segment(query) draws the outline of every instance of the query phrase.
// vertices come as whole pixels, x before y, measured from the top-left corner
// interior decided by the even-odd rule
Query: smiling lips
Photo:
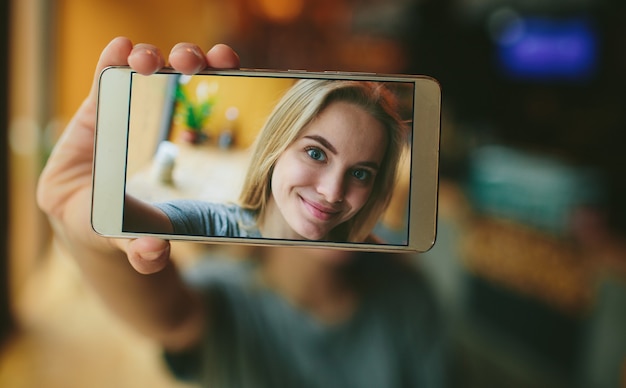
[[[319,204],[320,203],[311,202],[301,197],[301,199],[307,210],[315,217],[323,221],[327,221],[335,216],[340,213],[340,210],[334,208],[330,208]]]

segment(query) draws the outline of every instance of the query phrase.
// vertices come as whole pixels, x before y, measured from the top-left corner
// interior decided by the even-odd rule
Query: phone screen
[[[355,242],[351,229],[360,229],[358,239],[367,234],[366,242],[384,245],[406,246],[410,235],[412,168],[412,143],[415,115],[415,83],[399,81],[368,81],[369,92],[385,93],[390,99],[395,116],[402,128],[392,142],[377,130],[389,124],[381,124],[379,108],[373,107],[368,117],[351,110],[353,116],[342,119],[340,106],[349,110],[370,96],[348,97],[342,105],[344,91],[337,89],[336,96],[322,103],[312,95],[319,89],[314,85],[294,96],[296,86],[304,82],[301,77],[278,76],[204,75],[159,74],[144,76],[133,73],[131,79],[125,178],[125,193],[163,209],[192,209],[197,213],[210,209],[211,215],[179,222],[195,224],[224,218],[223,209],[243,208],[246,216],[239,223],[249,223],[254,232],[242,233],[217,227],[189,226],[189,230],[173,232],[208,237],[247,237],[277,240],[318,240],[338,243]],[[157,232],[125,215],[121,231],[132,233]],[[313,82],[327,84],[353,82],[334,78],[329,80],[318,79]],[[276,232],[281,226],[289,230],[283,234]],[[384,179],[390,170],[394,175],[393,179]],[[262,194],[251,195],[256,190]]]

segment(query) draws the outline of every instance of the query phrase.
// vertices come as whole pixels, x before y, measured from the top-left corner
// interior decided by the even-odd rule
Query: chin
[[[313,241],[318,241],[326,239],[330,231],[330,228],[320,228],[313,224],[309,223],[295,223],[294,226],[296,227],[292,227],[293,231],[303,239]]]
[[[304,239],[311,241],[321,241],[325,239],[326,235],[325,233],[321,233],[317,232],[309,233],[305,232],[299,235]]]

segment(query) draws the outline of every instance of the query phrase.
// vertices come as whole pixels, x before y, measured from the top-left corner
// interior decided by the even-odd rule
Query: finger
[[[148,44],[136,44],[133,48],[128,57],[128,64],[136,71],[141,74],[148,75],[153,73],[162,68],[165,62],[158,47]]]
[[[208,66],[212,68],[221,69],[235,69],[240,67],[240,59],[236,52],[232,48],[227,45],[223,44],[217,44],[207,53],[206,57]]]
[[[163,67],[165,62],[159,49],[155,46],[147,44],[138,44],[133,46],[132,41],[125,37],[116,37],[105,48],[102,52],[97,65],[90,95],[93,99],[96,95],[99,76],[103,69],[110,66],[125,66],[129,65],[140,74],[150,74],[158,70]]]
[[[90,95],[94,98],[96,94],[98,78],[99,75],[103,69],[109,66],[123,66],[128,65],[128,57],[133,49],[133,45],[129,38],[121,37],[117,37],[112,40],[104,49],[101,54],[96,68],[92,88]]]
[[[96,74],[99,74],[105,67],[112,66],[123,66],[128,64],[128,57],[133,49],[133,45],[131,40],[125,37],[116,37],[105,47],[100,56],[96,69]]]
[[[207,66],[207,61],[205,55],[198,45],[188,43],[179,43],[173,47],[170,53],[169,58],[170,65],[183,74],[194,74],[203,69]]]
[[[168,264],[170,260],[170,245],[169,241],[164,240],[152,237],[144,237],[133,240],[129,240],[125,248],[130,263],[135,270],[142,274],[152,274],[163,270]]]

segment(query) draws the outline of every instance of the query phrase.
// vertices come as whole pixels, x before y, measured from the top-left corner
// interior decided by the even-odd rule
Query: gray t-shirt
[[[442,337],[437,312],[430,294],[419,277],[401,274],[397,271],[375,270],[376,276],[394,276],[388,279],[375,279],[374,284],[362,301],[358,310],[348,321],[335,325],[321,323],[308,313],[296,307],[257,280],[254,261],[225,261],[209,259],[187,275],[188,282],[206,295],[211,313],[210,327],[204,344],[194,352],[165,355],[170,367],[178,377],[185,377],[209,387],[273,388],[277,387],[320,388],[375,388],[442,387],[444,374]]]
[[[165,212],[173,225],[175,234],[182,234],[196,236],[242,237],[260,238],[261,235],[256,225],[255,216],[254,212],[244,209],[237,205],[233,204],[213,203],[204,201],[190,200],[177,200],[166,202],[153,204],[158,208]]]

